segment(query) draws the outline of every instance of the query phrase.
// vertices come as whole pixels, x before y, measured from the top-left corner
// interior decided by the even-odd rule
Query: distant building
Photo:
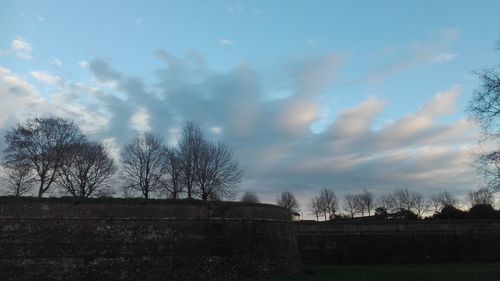
[[[301,214],[297,212],[293,212],[292,215],[292,221],[300,221],[301,219]]]

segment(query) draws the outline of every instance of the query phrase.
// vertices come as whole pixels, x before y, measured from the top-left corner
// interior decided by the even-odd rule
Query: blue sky
[[[477,130],[465,120],[464,108],[478,82],[472,71],[498,64],[499,53],[494,51],[494,44],[500,37],[500,1],[52,1],[10,1],[0,0],[0,102],[0,132],[22,119],[36,115],[56,114],[77,119],[90,134],[108,141],[116,151],[134,129],[150,129],[160,133],[173,143],[179,126],[186,120],[197,120],[207,132],[231,145],[246,170],[241,190],[254,189],[269,201],[285,188],[294,191],[303,199],[323,187],[332,187],[340,194],[356,191],[364,187],[380,193],[399,187],[407,187],[428,194],[445,188],[462,196],[466,190],[476,188],[477,181],[467,164],[478,139]]]

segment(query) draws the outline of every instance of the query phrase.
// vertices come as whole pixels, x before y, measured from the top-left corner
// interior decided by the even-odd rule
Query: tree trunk
[[[43,187],[44,183],[43,180],[40,184],[38,195],[38,198],[41,198],[44,192],[43,191]]]

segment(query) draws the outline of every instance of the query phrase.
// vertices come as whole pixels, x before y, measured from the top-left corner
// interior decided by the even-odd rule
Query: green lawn
[[[423,264],[401,265],[355,265],[315,266],[305,266],[303,275],[284,278],[264,279],[260,279],[257,281],[357,281],[500,281],[500,264],[487,263],[469,263],[467,264]]]

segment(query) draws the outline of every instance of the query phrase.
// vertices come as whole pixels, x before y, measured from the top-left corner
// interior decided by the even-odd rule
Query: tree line
[[[376,197],[368,190],[364,189],[359,193],[351,193],[345,194],[342,201],[338,200],[333,190],[323,189],[318,196],[312,198],[309,204],[310,213],[318,219],[322,213],[326,219],[341,219],[361,217],[371,217],[387,219],[413,219],[422,218],[425,216],[434,216],[438,217],[443,211],[458,210],[459,201],[450,193],[446,191],[436,193],[427,198],[421,193],[410,190],[406,188],[398,188],[389,193],[383,194]],[[495,203],[495,194],[488,189],[480,189],[476,191],[469,191],[467,198],[468,203],[472,206],[484,205],[492,207]],[[324,193],[330,193],[330,196],[325,196]]]
[[[376,197],[373,193],[365,189],[358,193],[351,193],[345,194],[342,200],[338,199],[335,193],[332,189],[322,188],[318,194],[309,200],[307,207],[309,214],[314,216],[318,220],[350,219],[359,218],[392,219],[417,219],[426,216],[437,218],[466,218],[468,214],[458,208],[459,200],[450,193],[445,191],[434,194],[428,198],[420,193],[412,191],[406,188],[396,189],[390,193],[382,194]],[[471,217],[500,217],[500,211],[496,211],[493,207],[495,204],[495,194],[490,188],[483,188],[475,191],[469,191],[467,195],[467,202],[471,207]],[[293,212],[299,212],[299,205],[292,192],[284,191],[277,199],[277,204]],[[248,197],[248,192],[240,200],[245,201]]]
[[[51,191],[58,191],[66,195],[82,198],[108,196],[112,193],[112,186],[117,179],[125,194],[139,193],[145,198],[149,198],[153,195],[173,199],[183,198],[209,200],[231,198],[234,194],[234,188],[240,183],[242,172],[230,149],[221,142],[214,142],[206,138],[199,126],[193,122],[187,122],[183,129],[183,133],[177,146],[167,146],[161,137],[151,132],[137,132],[120,151],[121,164],[118,168],[110,153],[109,148],[102,141],[90,139],[73,121],[57,117],[47,117],[29,119],[12,127],[4,136],[7,147],[3,154],[1,181],[4,191],[8,194],[20,196],[33,192],[35,185],[38,198]]]

